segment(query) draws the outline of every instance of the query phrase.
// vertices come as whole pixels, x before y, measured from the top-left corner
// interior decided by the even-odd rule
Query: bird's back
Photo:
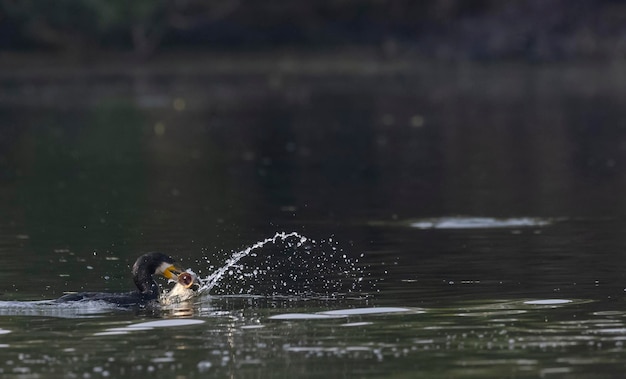
[[[60,302],[92,301],[102,301],[122,306],[126,306],[143,305],[147,303],[158,299],[158,294],[145,294],[135,291],[136,292],[118,293],[83,292],[66,294],[62,296],[55,301]]]

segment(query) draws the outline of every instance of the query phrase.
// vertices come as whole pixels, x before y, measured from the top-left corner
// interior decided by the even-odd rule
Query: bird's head
[[[134,264],[132,270],[134,276],[139,278],[144,277],[149,277],[155,274],[160,275],[168,279],[176,281],[178,280],[178,276],[182,271],[174,265],[174,259],[164,253],[152,252],[140,256]]]

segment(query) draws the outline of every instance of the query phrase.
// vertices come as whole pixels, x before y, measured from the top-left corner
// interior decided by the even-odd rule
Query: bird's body
[[[91,301],[102,301],[122,306],[138,306],[145,305],[153,301],[158,301],[160,294],[159,285],[153,280],[153,275],[158,274],[170,279],[177,279],[180,272],[173,264],[175,259],[161,253],[148,253],[139,257],[133,266],[132,273],[137,290],[132,292],[120,293],[84,292],[66,294],[55,301],[60,302]]]
[[[60,297],[55,301],[60,302],[89,301],[101,301],[114,304],[120,306],[127,306],[144,305],[149,303],[158,299],[158,293],[155,297],[150,294],[144,294],[137,291],[130,291],[132,292],[120,293],[109,293],[91,292],[69,293]]]

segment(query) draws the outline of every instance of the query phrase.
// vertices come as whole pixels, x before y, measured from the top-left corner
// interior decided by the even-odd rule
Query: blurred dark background
[[[405,55],[453,59],[519,59],[549,61],[568,59],[600,59],[623,57],[626,51],[626,3],[615,0],[440,0],[421,1],[401,0],[322,0],[300,1],[281,0],[263,1],[229,0],[139,0],[130,2],[121,0],[102,1],[90,0],[1,0],[0,5],[0,49],[16,51],[44,50],[86,56],[97,51],[131,52],[140,57],[147,57],[161,51],[262,50],[279,48],[293,48],[310,50],[341,48],[347,46],[376,48],[382,56],[390,58]]]

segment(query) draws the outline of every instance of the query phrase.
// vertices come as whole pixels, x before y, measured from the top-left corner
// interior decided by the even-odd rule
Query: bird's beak
[[[182,271],[174,266],[175,265],[170,265],[164,269],[162,274],[165,278],[176,281],[178,277]]]

